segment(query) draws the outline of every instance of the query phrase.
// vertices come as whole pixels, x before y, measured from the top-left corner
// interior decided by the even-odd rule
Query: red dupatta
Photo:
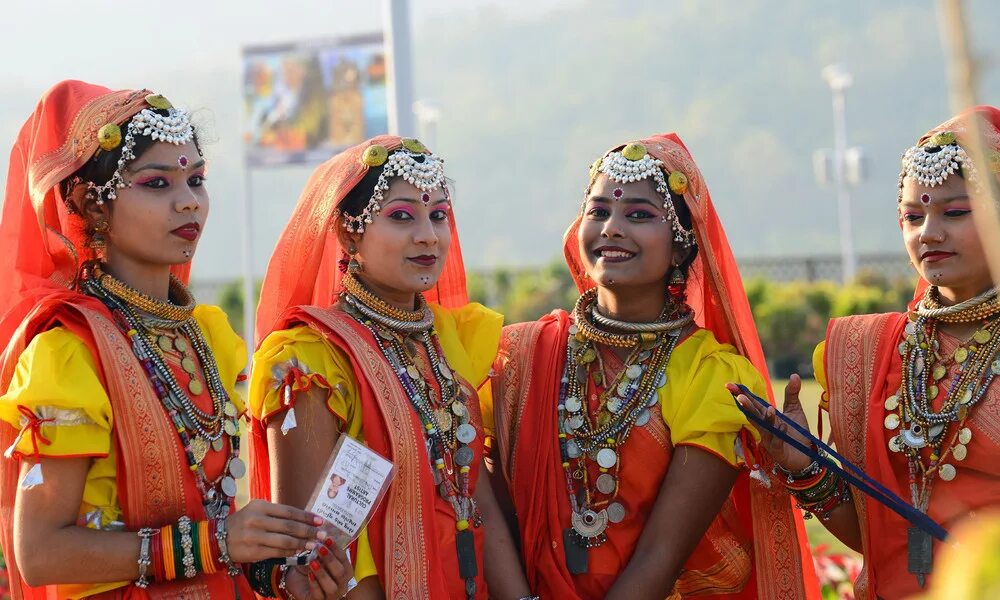
[[[564,563],[561,532],[549,531],[549,525],[563,521],[558,508],[540,500],[542,496],[565,498],[565,490],[553,408],[561,376],[568,323],[566,314],[558,311],[537,322],[507,327],[501,346],[501,360],[514,361],[494,380],[498,445],[506,450],[501,457],[518,513],[529,581],[534,591],[559,597],[575,598],[577,591]],[[687,294],[699,327],[711,330],[720,342],[731,344],[766,377],[766,365],[738,269],[700,171],[679,136],[671,133],[640,140],[650,155],[662,161],[664,172],[682,171],[690,183],[683,197],[691,213],[699,251],[689,271]],[[754,568],[749,588],[760,598],[817,598],[818,586],[800,515],[793,511],[790,497],[776,485],[769,489],[751,480],[745,472],[740,475],[730,499],[744,531],[752,533]],[[581,294],[596,284],[587,277],[578,249],[577,232],[582,216],[578,216],[564,236],[564,253],[572,276]],[[528,404],[545,407],[531,411],[529,418],[523,418],[518,407]]]
[[[5,347],[0,357],[0,393],[6,392],[21,354],[35,335],[61,324],[82,339],[91,351],[112,406],[118,461],[118,494],[126,525],[131,530],[170,523],[185,514],[204,519],[200,498],[173,427],[134,356],[128,339],[116,326],[102,303],[75,290],[80,264],[94,256],[85,243],[83,220],[66,206],[60,184],[94,155],[98,148],[97,131],[107,123],[122,124],[145,107],[148,90],[116,91],[78,81],[63,81],[46,92],[20,132],[12,150],[0,229],[0,281],[0,339]],[[53,597],[56,587],[29,588],[21,578],[13,542],[13,512],[18,483],[19,460],[0,460],[0,535],[14,599]],[[128,586],[102,594],[111,597],[174,597],[184,593],[193,598],[232,597],[234,583],[223,573],[165,585],[154,585],[144,591]],[[5,422],[0,423],[0,446],[7,448],[19,432]],[[186,282],[191,265],[174,266],[172,272]],[[245,579],[238,584],[249,594]]]
[[[909,499],[903,463],[890,456],[887,446],[888,438],[883,422],[886,412],[883,401],[900,387],[903,365],[898,349],[907,319],[905,312],[845,317],[831,320],[828,330],[824,358],[824,364],[830,401],[829,408],[834,440],[845,457],[902,498]],[[868,496],[855,494],[853,500],[857,510],[866,561],[854,588],[858,598],[874,600],[878,594],[888,598],[904,597],[920,591],[914,578],[894,556],[885,556],[880,547],[905,547],[907,523]],[[919,138],[918,146],[937,133],[948,131],[955,133],[959,144],[968,147],[970,128],[976,126],[973,118],[979,118],[986,147],[989,173],[979,173],[980,177],[995,176],[1000,170],[1000,109],[990,106],[977,106],[935,127]],[[960,477],[947,484],[961,489],[957,494],[966,499],[970,511],[992,502],[975,499],[989,496],[979,484],[971,484]],[[992,429],[992,434],[977,433],[974,442],[1000,439],[1000,429],[991,415],[986,423],[977,426],[973,417],[971,428]],[[932,493],[929,512],[948,528],[954,515],[938,514]],[[923,296],[929,284],[919,277],[914,294],[914,303]],[[995,384],[988,393],[994,397]],[[941,545],[935,541],[935,551]]]
[[[257,343],[273,331],[304,323],[318,331],[350,358],[361,397],[365,441],[370,447],[395,461],[400,467],[385,504],[375,514],[368,526],[368,535],[380,579],[389,597],[448,598],[448,585],[440,575],[445,569],[428,569],[429,565],[448,564],[427,537],[433,537],[436,490],[428,470],[422,431],[396,377],[366,329],[338,311],[328,309],[340,294],[342,274],[337,264],[345,255],[340,239],[341,223],[336,211],[343,198],[367,175],[369,168],[361,159],[368,146],[379,144],[391,152],[403,145],[400,136],[379,136],[348,149],[320,165],[311,176],[275,248],[265,276],[257,312]],[[427,301],[451,308],[468,304],[464,267],[454,215],[450,216],[451,244],[443,270],[436,286],[424,294]],[[270,468],[264,423],[254,419],[250,442],[251,495],[270,499]]]

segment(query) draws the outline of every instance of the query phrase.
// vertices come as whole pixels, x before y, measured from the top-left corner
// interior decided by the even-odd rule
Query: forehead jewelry
[[[953,174],[960,172],[970,184],[977,184],[977,174],[974,164],[963,147],[958,142],[954,131],[943,131],[929,137],[923,144],[913,146],[904,152],[901,159],[902,167],[899,177],[897,202],[902,202],[902,191],[904,179],[909,178],[923,186],[932,188],[941,185]]]
[[[93,194],[98,205],[102,205],[107,200],[114,200],[117,196],[117,190],[130,186],[123,174],[128,163],[136,158],[133,150],[138,136],[148,137],[153,140],[178,145],[183,145],[194,140],[194,130],[186,111],[173,107],[171,103],[161,95],[148,95],[145,99],[150,108],[145,108],[130,119],[123,138],[120,126],[114,123],[107,124],[100,128],[97,135],[100,149],[104,151],[112,151],[123,145],[121,155],[118,160],[116,170],[104,185],[98,186],[92,182],[87,182],[88,193]],[[182,155],[178,160],[179,165],[184,160],[182,168],[186,167],[187,157]],[[154,109],[167,111],[166,115],[158,114]]]
[[[924,194],[921,194],[920,199],[921,203],[925,205],[929,205],[931,201],[932,200],[930,195],[926,193],[922,193]]]
[[[178,165],[182,171],[186,170],[189,164],[189,160],[187,156],[182,154],[178,157],[177,162]]]
[[[654,158],[648,154],[644,145],[640,143],[634,142],[627,145],[620,151],[613,151],[594,163],[591,170],[590,184],[599,173],[605,173],[612,182],[619,183],[629,183],[652,178],[656,190],[664,199],[662,207],[667,213],[666,218],[670,221],[674,235],[673,239],[687,249],[697,243],[693,231],[687,229],[681,224],[674,205],[671,193],[675,193],[681,196],[687,191],[688,185],[687,177],[679,171],[672,171],[668,177],[664,176],[662,161]],[[623,189],[618,187],[613,190],[613,195],[617,200],[624,195]]]
[[[379,213],[384,196],[389,187],[390,177],[398,177],[410,183],[422,191],[421,199],[426,205],[430,200],[430,192],[439,188],[443,190],[445,198],[450,200],[444,172],[444,160],[431,153],[420,141],[410,138],[403,138],[401,147],[390,154],[387,148],[376,144],[368,147],[362,155],[361,162],[371,168],[382,166],[383,170],[378,179],[372,196],[363,211],[357,216],[349,215],[337,209],[335,216],[342,216],[342,225],[348,232],[361,234]]]

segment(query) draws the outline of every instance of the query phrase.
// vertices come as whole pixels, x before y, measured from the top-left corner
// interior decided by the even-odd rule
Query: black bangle
[[[275,559],[267,559],[250,564],[247,569],[247,578],[252,589],[259,595],[265,597],[272,598],[277,597],[272,584],[272,574],[274,569],[278,568],[280,561]]]

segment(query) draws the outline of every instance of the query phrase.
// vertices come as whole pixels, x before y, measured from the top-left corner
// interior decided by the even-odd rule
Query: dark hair
[[[118,162],[122,154],[124,146],[124,140],[118,147],[110,151],[100,150],[71,176],[69,180],[78,177],[85,182],[91,182],[98,186],[106,184],[112,177],[118,166]],[[132,151],[136,159],[141,156],[156,143],[151,137],[143,135],[134,136],[134,145]],[[202,153],[196,127],[193,140],[200,156]],[[162,109],[149,109],[162,116],[169,116],[169,111]],[[131,118],[120,126],[123,139]]]
[[[685,230],[692,231],[693,225],[692,216],[689,208],[683,197],[676,197],[673,193],[668,190],[667,193],[671,202],[672,202],[678,218],[679,223]],[[688,256],[676,267],[687,277],[689,269],[696,258],[699,250],[696,243],[690,247]]]

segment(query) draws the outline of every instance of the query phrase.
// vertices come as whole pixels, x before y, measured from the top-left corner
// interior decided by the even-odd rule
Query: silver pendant
[[[454,458],[454,462],[460,466],[467,466],[471,465],[474,458],[474,454],[471,448],[467,446],[461,446],[455,453]]]
[[[606,509],[609,521],[613,523],[620,523],[624,520],[626,513],[624,506],[618,502],[612,502]]]
[[[233,497],[237,495],[238,490],[236,482],[232,477],[227,476],[222,478],[220,486],[223,492],[226,496]]]
[[[600,466],[607,469],[612,468],[617,462],[618,458],[616,452],[609,448],[602,448],[597,453],[597,461]]]
[[[926,444],[923,434],[922,428],[918,425],[915,425],[908,429],[904,429],[900,434],[901,441],[907,446],[913,448],[923,448]]]
[[[246,465],[243,460],[235,456],[229,463],[229,474],[235,479],[242,479],[246,474]]]
[[[616,485],[615,477],[607,473],[603,473],[597,478],[596,485],[599,492],[606,495],[611,494],[615,491]]]
[[[643,408],[639,414],[636,418],[635,423],[636,426],[641,427],[645,426],[650,421],[651,415],[650,410]]]
[[[581,454],[581,450],[579,444],[575,439],[571,439],[566,443],[567,453],[568,457],[572,459],[578,458]]]
[[[467,423],[466,423],[459,426],[456,431],[456,438],[464,444],[468,444],[477,438],[477,433],[475,427]]]
[[[595,538],[603,534],[607,527],[608,523],[608,516],[605,510],[598,512],[588,509],[581,513],[573,513],[571,520],[572,527],[576,533],[585,538]]]

